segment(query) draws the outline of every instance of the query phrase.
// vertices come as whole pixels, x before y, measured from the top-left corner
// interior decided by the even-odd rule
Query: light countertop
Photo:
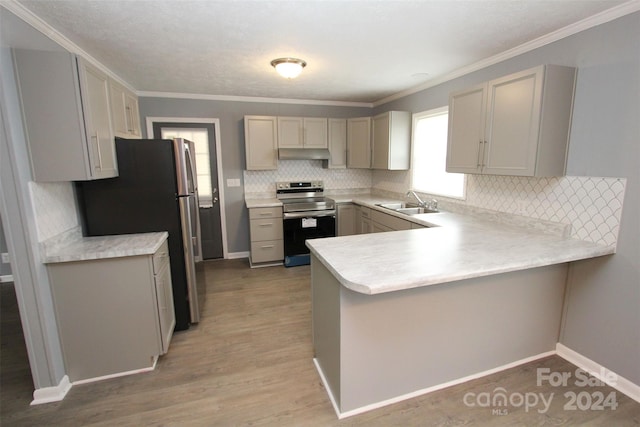
[[[245,204],[248,209],[254,208],[269,207],[275,207],[282,206],[282,202],[274,197],[272,198],[249,198],[245,199]]]
[[[153,232],[146,233],[88,237],[77,236],[73,238],[68,238],[47,244],[44,253],[43,263],[57,263],[79,261],[154,254],[168,237],[168,232]]]
[[[562,227],[552,230],[542,230],[531,227],[509,224],[469,215],[444,212],[418,215],[410,217],[374,206],[389,199],[358,195],[351,197],[347,195],[333,198],[340,203],[353,202],[431,227],[418,229],[308,240],[307,245],[311,251],[335,276],[346,288],[365,294],[376,294],[538,267],[596,257],[615,253],[615,248],[569,238],[561,231]]]

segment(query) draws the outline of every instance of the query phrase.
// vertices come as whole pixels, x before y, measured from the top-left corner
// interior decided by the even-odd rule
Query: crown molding
[[[357,102],[335,101],[300,99],[274,98],[264,97],[237,96],[225,95],[212,95],[202,94],[180,93],[168,92],[146,91],[137,91],[136,94],[140,97],[170,98],[181,99],[224,101],[236,102],[290,104],[303,105],[317,105],[326,106],[349,107],[355,107],[372,108],[374,103]]]
[[[518,46],[472,64],[455,70],[445,75],[409,89],[374,102],[372,106],[376,107],[438,85],[454,79],[531,51],[570,36],[635,12],[640,11],[640,0],[632,0],[611,8],[592,16],[542,36]]]
[[[371,103],[361,102],[333,101],[278,98],[197,94],[144,91],[136,91],[131,85],[116,74],[28,9],[21,4],[14,0],[0,0],[0,5],[14,14],[68,51],[80,55],[121,84],[139,96],[150,97],[246,102],[274,103],[304,105],[313,105],[373,108],[413,94],[517,56],[586,30],[640,10],[640,0],[631,0],[565,27],[493,56],[455,70],[445,75],[422,84]]]
[[[45,21],[21,4],[14,0],[0,0],[0,5],[21,19],[26,23],[56,43],[69,52],[79,55],[103,72],[119,83],[133,92],[136,90],[128,83],[103,64],[55,29]]]

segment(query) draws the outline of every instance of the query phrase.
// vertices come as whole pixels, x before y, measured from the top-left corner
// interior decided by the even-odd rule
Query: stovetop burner
[[[299,182],[280,182],[276,183],[276,197],[283,202],[283,212],[327,211],[335,209],[335,202],[331,199],[323,197],[323,181],[307,181]]]

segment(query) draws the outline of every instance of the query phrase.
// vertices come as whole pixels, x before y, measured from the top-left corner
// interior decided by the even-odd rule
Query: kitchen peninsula
[[[443,212],[402,217],[430,228],[309,240],[311,255],[314,360],[339,417],[346,417],[473,378],[549,354],[555,350],[561,323],[568,262],[615,253],[615,248],[569,238],[563,234],[544,232],[535,228],[507,224],[474,216]],[[373,209],[383,209],[365,202],[353,200]]]

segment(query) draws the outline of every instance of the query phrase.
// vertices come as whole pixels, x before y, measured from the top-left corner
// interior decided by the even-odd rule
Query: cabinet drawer
[[[159,249],[154,253],[153,258],[153,268],[154,274],[158,274],[167,263],[168,265],[169,259],[168,242],[169,241],[165,240]]]
[[[252,242],[272,240],[283,240],[283,222],[281,218],[270,218],[268,219],[256,219],[250,221],[250,233]]]
[[[276,207],[255,208],[249,209],[249,216],[251,220],[255,219],[268,218],[282,218],[282,207],[278,206]]]
[[[271,240],[273,241],[251,242],[251,259],[253,263],[258,263],[272,261],[281,261],[284,257],[283,244],[283,240]]]
[[[371,209],[363,206],[360,210],[361,216],[365,218],[371,218]]]

